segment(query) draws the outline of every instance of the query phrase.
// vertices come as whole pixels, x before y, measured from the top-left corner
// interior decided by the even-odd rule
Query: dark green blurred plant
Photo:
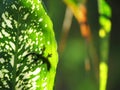
[[[0,0],[0,89],[3,90],[51,90],[53,89],[55,73],[56,73],[56,68],[58,60],[57,56],[56,47],[56,43],[53,30],[53,26],[51,21],[43,7],[41,3],[41,1],[37,0]]]
[[[108,66],[107,66],[109,50],[109,42],[111,27],[111,20],[110,22],[111,14],[111,9],[110,7],[105,0],[98,0],[98,4],[99,18],[100,29],[98,33],[100,42],[99,48],[99,52],[97,52],[97,47],[95,47],[93,38],[93,34],[91,28],[89,24],[90,24],[88,20],[87,19],[88,15],[87,14],[87,10],[86,3],[87,5],[87,0],[64,0],[65,3],[67,7],[66,11],[65,20],[64,18],[63,29],[60,44],[60,52],[64,50],[66,42],[65,42],[68,36],[69,31],[71,26],[72,18],[71,19],[72,15],[73,14],[78,22],[80,27],[80,31],[82,35],[83,36],[86,43],[87,52],[86,52],[87,54],[85,62],[86,63],[85,65],[86,71],[90,70],[91,64],[89,63],[93,63],[92,64],[94,71],[96,79],[97,86],[98,85],[99,85],[99,89],[102,90],[106,90],[107,77],[108,73]],[[69,12],[68,10],[69,8]]]

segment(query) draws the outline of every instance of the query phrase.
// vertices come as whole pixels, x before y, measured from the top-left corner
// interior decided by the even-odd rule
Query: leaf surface
[[[54,34],[53,30],[53,26],[51,21],[43,7],[40,0],[0,0],[0,89],[5,90],[52,90],[54,83],[54,79],[56,71],[57,61],[58,61],[57,56],[56,48],[57,48]]]

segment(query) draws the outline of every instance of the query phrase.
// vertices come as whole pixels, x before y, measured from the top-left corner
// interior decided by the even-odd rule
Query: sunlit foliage
[[[100,28],[99,32],[100,42],[100,63],[99,67],[100,71],[100,90],[106,90],[107,79],[108,75],[108,67],[107,63],[108,61],[109,47],[109,42],[111,27],[111,19],[110,21],[111,17],[111,12],[112,12],[110,7],[106,1],[104,0],[98,0],[98,4],[99,8],[98,7],[99,15],[100,15],[99,18]]]
[[[57,60],[56,43],[54,35],[52,23],[41,3],[41,1],[37,0],[0,0],[0,51],[0,89],[5,90],[52,90],[54,82],[55,73],[56,73]]]

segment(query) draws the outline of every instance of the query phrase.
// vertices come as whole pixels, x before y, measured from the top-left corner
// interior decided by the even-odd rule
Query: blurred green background
[[[85,60],[87,55],[85,54],[87,53],[85,40],[84,39],[81,35],[80,31],[79,30],[79,26],[75,18],[73,17],[72,23],[69,34],[67,39],[65,48],[63,52],[59,56],[59,60],[56,77],[54,90],[99,90],[99,86],[95,78],[95,73],[92,66],[92,63],[90,63],[91,67],[89,71],[86,71],[85,68]],[[108,66],[109,66],[107,86],[107,90],[119,90],[120,86],[120,69],[119,71],[120,65],[120,29],[119,31],[120,25],[120,9],[119,11],[120,5],[120,1],[118,0],[108,0],[106,1],[110,4],[112,11],[112,20],[111,18],[112,24],[112,29],[110,37],[110,44]],[[59,43],[59,42],[61,38],[62,27],[65,14],[66,6],[62,0],[43,0],[44,3],[47,11],[49,15],[53,22],[57,43]],[[88,22],[92,31],[93,37],[93,41],[99,55],[99,43],[100,45],[98,31],[100,27],[99,25],[98,18],[99,18],[98,11],[97,0],[88,0],[87,2],[88,18]]]

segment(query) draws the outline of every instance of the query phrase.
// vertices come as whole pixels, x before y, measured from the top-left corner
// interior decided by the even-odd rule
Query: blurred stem
[[[86,58],[91,58],[92,59],[92,63],[96,78],[97,82],[98,82],[99,76],[98,72],[99,74],[98,56],[96,52],[96,48],[94,46],[91,32],[90,27],[88,24],[87,19],[87,15],[86,2],[88,1],[84,0],[82,0],[84,1],[78,4],[74,4],[76,3],[71,2],[68,0],[64,0],[64,1],[69,8],[70,8],[76,19],[80,25],[80,31],[85,40],[86,44],[86,48],[89,48],[87,50],[88,54],[87,54]],[[90,64],[87,60],[87,66],[88,64],[90,68]],[[90,59],[85,59],[88,60]],[[86,68],[86,65],[85,66]]]
[[[92,35],[89,25],[87,22],[87,14],[86,16],[87,12],[88,11],[82,11],[84,10],[87,8],[84,6],[83,5],[81,9],[80,9],[83,14],[82,16],[84,17],[83,21],[81,18],[80,27],[80,31],[85,40],[87,51],[87,57],[85,58],[90,58],[88,59],[86,59],[90,61],[90,59],[91,58],[93,65],[93,67],[97,81],[98,81],[99,77],[99,76],[98,72],[99,74],[98,70],[99,72],[98,63],[98,56],[96,50],[96,48],[94,47]],[[87,63],[88,66],[90,66],[90,63],[89,64]],[[82,8],[84,7],[84,9]],[[86,69],[87,71],[87,68]]]
[[[93,67],[97,81],[98,83],[99,77],[99,71],[98,62],[99,64],[98,60],[98,56],[96,50],[96,48],[94,46],[92,35],[89,24],[88,25],[87,16],[87,11],[86,6],[83,2],[83,4],[80,4],[79,10],[81,11],[79,11],[81,14],[80,20],[78,20],[80,25],[80,31],[85,40],[86,44],[86,46],[88,54],[86,58],[90,57],[89,58],[89,59],[86,60],[88,60],[91,58],[92,59]],[[90,62],[89,64],[87,62],[87,66],[88,65],[90,66]],[[87,71],[87,68],[86,69]]]
[[[62,52],[63,52],[66,45],[66,43],[69,31],[71,26],[72,20],[73,15],[71,10],[67,7],[66,9],[65,16],[63,23],[61,36],[59,44],[59,53],[62,54]]]

